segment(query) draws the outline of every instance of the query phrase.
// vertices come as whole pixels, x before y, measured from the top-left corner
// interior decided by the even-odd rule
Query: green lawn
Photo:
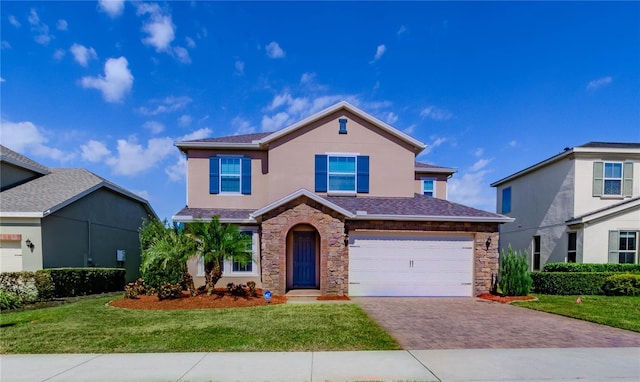
[[[575,318],[602,324],[614,327],[640,332],[640,296],[631,297],[623,296],[581,296],[581,304],[576,303],[578,296],[536,295],[540,301],[522,302],[513,303],[514,305]]]
[[[50,308],[0,314],[0,354],[30,353],[117,353],[140,352],[206,352],[229,351],[311,351],[334,350],[391,350],[400,349],[399,345],[355,304],[287,304],[247,308],[180,311],[146,311],[122,309],[104,306],[112,297],[101,297]]]

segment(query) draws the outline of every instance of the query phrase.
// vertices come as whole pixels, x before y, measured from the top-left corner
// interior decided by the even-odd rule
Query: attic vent
[[[339,119],[339,125],[340,123],[339,130],[339,134],[347,134],[347,130],[346,126],[347,122],[347,119]]]

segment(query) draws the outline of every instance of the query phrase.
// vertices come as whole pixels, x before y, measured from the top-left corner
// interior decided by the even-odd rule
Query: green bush
[[[184,263],[177,261],[168,260],[165,268],[163,262],[159,261],[153,263],[141,270],[141,275],[145,282],[145,285],[151,288],[158,288],[164,284],[181,284],[183,280],[183,275],[186,271],[186,267]]]
[[[69,297],[110,292],[119,291],[123,291],[125,284],[125,270],[121,268],[55,268],[53,269],[46,269],[38,272],[49,274],[53,282],[54,288],[54,295],[57,297]]]
[[[499,280],[498,285],[502,293],[502,294],[510,296],[524,296],[529,293],[532,283],[528,264],[526,258],[526,256],[517,251],[513,251],[510,245],[506,254],[503,251],[499,272]]]
[[[557,295],[600,295],[604,294],[602,287],[607,278],[615,274],[611,272],[535,272],[531,274],[533,281],[533,291],[537,293]]]
[[[616,274],[607,278],[602,287],[605,294],[611,296],[640,296],[640,274]]]
[[[546,263],[541,271],[546,272],[613,272],[636,273],[640,273],[640,264],[621,264],[607,263],[603,264],[587,263]]]
[[[51,299],[53,296],[53,284],[51,279],[48,275],[37,272],[6,272],[0,274],[0,290],[15,297],[20,305],[32,303]]]
[[[3,290],[0,290],[0,310],[6,310],[13,309],[17,308],[21,306],[21,304],[18,297],[14,294],[7,292]]]

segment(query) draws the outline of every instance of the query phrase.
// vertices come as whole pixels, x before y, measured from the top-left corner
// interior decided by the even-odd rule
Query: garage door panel
[[[471,296],[473,275],[473,237],[469,235],[454,235],[450,236],[391,234],[367,234],[355,233],[350,236],[349,257],[349,294],[353,296]]]

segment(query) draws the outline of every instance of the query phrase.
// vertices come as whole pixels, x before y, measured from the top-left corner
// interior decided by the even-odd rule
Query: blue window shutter
[[[327,192],[327,170],[328,172],[327,165],[327,155],[315,155],[315,192]]]
[[[241,180],[242,188],[241,193],[247,195],[251,195],[251,158],[241,158]]]
[[[220,189],[219,184],[219,157],[210,157],[210,194],[219,194]]]
[[[369,193],[369,156],[357,156],[357,193]]]

